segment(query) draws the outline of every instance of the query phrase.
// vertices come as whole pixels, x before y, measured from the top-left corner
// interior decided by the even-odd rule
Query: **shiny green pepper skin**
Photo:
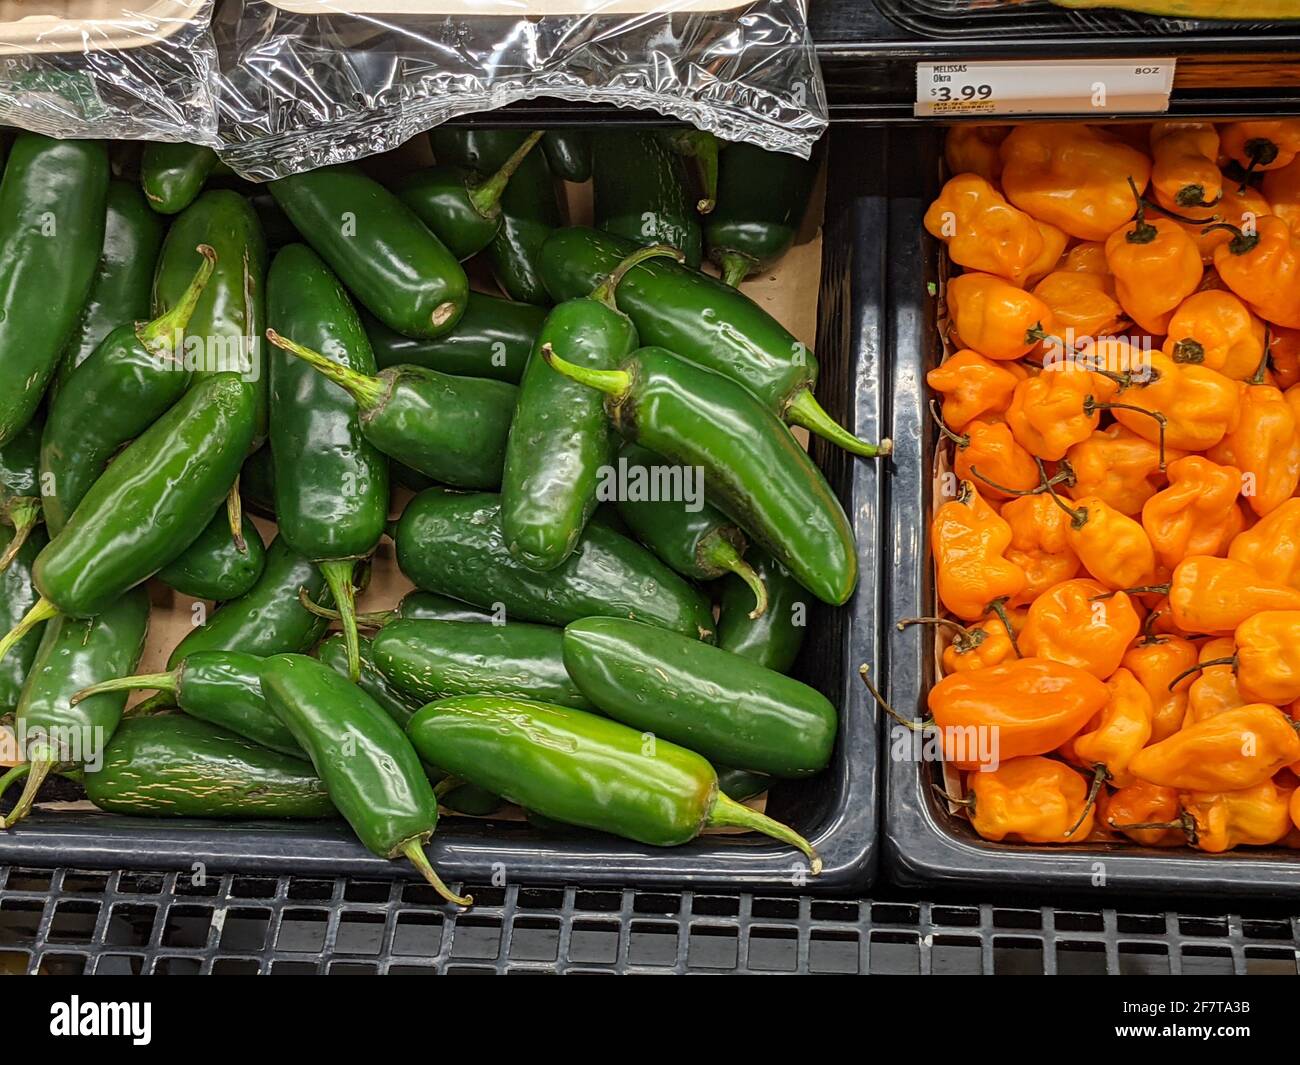
[[[16,553],[11,563],[0,575],[0,630],[7,631],[15,627],[39,597],[31,581],[31,568],[36,557],[49,539],[44,528],[37,526]],[[11,712],[16,708],[21,691],[40,642],[43,626],[39,626],[27,634],[0,662],[0,714]],[[14,534],[9,530],[0,526],[0,552],[6,549]]]
[[[182,594],[196,598],[222,602],[234,599],[247,593],[258,582],[265,564],[266,550],[260,532],[246,514],[243,518],[242,529],[246,550],[240,552],[231,533],[227,511],[221,506],[198,537],[185,551],[156,574],[156,579]]]
[[[141,186],[151,208],[162,215],[173,215],[187,207],[201,192],[205,182],[217,164],[217,156],[211,148],[183,143],[147,143],[143,150],[140,166]]]
[[[107,147],[101,141],[57,140],[25,131],[14,139],[0,184],[0,376],[6,383],[0,391],[0,447],[8,443],[32,419],[76,326],[91,288],[104,237],[109,171]]]
[[[477,622],[398,620],[381,628],[371,642],[371,655],[379,671],[412,702],[419,704],[461,694],[494,694],[536,699],[560,705],[591,709],[591,705],[569,677],[562,660],[561,629],[515,621],[500,625]]]
[[[393,330],[412,337],[434,338],[452,330],[463,313],[468,295],[468,281],[458,261],[401,200],[353,166],[335,166],[297,174],[271,182],[268,187],[285,214],[360,303]]]
[[[639,545],[597,523],[590,524],[573,555],[556,569],[543,573],[529,569],[508,553],[500,525],[500,497],[489,493],[458,494],[432,488],[411,499],[399,522],[395,537],[398,566],[416,586],[491,610],[500,602],[507,619],[561,625],[592,615],[635,617],[702,640],[713,640],[712,608],[701,594]]]
[[[682,250],[687,266],[698,268],[702,255],[702,234],[694,209],[686,193],[686,176],[682,159],[667,147],[653,131],[598,132],[594,138],[594,210],[597,226],[610,234],[643,245],[666,244]]]
[[[780,673],[789,673],[795,663],[807,631],[809,610],[808,593],[782,565],[761,549],[754,548],[747,553],[746,560],[764,583],[768,598],[767,610],[758,618],[752,617],[753,599],[752,589],[738,576],[730,575],[722,580],[718,626],[718,646]]]
[[[586,130],[576,129],[548,129],[543,138],[542,145],[549,168],[554,175],[568,182],[581,184],[591,179],[593,166],[591,136]]]
[[[637,622],[611,618],[588,618],[566,627],[563,642],[564,665],[584,695],[603,712],[633,728],[686,745],[717,764],[783,777],[804,777],[819,771],[828,764],[839,724],[835,708],[817,690],[729,652]]]
[[[323,783],[305,759],[286,756],[201,720],[180,714],[129,719],[121,723],[108,745],[102,767],[83,776],[88,800],[107,812],[137,816],[255,819],[268,818],[330,818],[336,813]]]

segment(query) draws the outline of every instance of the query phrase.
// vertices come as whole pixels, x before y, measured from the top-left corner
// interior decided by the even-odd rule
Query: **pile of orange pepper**
[[[1300,847],[1300,320],[1300,118],[1273,121],[1099,126],[1081,123],[953,127],[945,143],[949,179],[925,215],[926,231],[945,244],[952,269],[944,295],[949,356],[927,378],[949,460],[929,529],[940,615],[929,619],[943,636],[942,674],[927,699],[943,758],[962,780],[960,803],[985,839],[1038,844],[1117,842],[1218,852],[1244,845]]]

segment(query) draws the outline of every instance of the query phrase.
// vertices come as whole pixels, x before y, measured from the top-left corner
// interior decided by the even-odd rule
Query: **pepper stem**
[[[281,336],[273,329],[267,328],[266,338],[275,346],[300,359],[351,394],[362,410],[371,410],[381,402],[385,388],[379,378],[363,374],[333,361],[322,354]]]
[[[1135,223],[1134,229],[1126,233],[1126,242],[1136,244],[1147,244],[1152,242],[1158,234],[1157,229],[1145,220],[1145,212],[1146,204],[1132,176],[1128,175],[1127,180],[1136,204],[1135,213],[1131,220]]]
[[[160,690],[155,695],[141,701],[125,709],[123,713],[123,718],[148,716],[160,711],[175,708],[175,695],[167,690]]]
[[[486,218],[491,218],[499,209],[499,201],[510,180],[533,148],[544,135],[544,131],[538,130],[530,133],[517,149],[510,155],[496,172],[479,184],[469,187],[468,194],[471,205],[477,213]]]
[[[465,783],[464,779],[451,775],[447,775],[434,786],[434,791],[435,797],[441,799],[450,792],[457,789]]]
[[[735,802],[718,789],[705,823],[712,827],[726,826],[748,828],[793,846],[808,858],[811,875],[816,876],[821,872],[824,863],[808,841],[789,827],[751,808]]]
[[[1267,138],[1253,138],[1245,143],[1244,148],[1250,159],[1249,165],[1245,170],[1238,191],[1239,196],[1247,191],[1251,178],[1257,167],[1269,165],[1276,160],[1278,153],[1278,145]]]
[[[195,248],[203,260],[188,286],[175,306],[151,321],[138,325],[136,329],[136,336],[144,348],[157,358],[162,358],[173,352],[179,334],[185,330],[201,296],[209,281],[216,265],[217,257],[215,250],[207,244],[200,244]]]
[[[555,354],[551,344],[548,342],[543,344],[541,351],[542,358],[551,368],[574,381],[620,399],[627,395],[631,387],[631,374],[622,370],[602,370],[578,366],[567,361]]]
[[[29,767],[23,790],[16,804],[7,816],[0,818],[0,829],[9,829],[27,816],[30,811],[42,784],[56,763],[52,760],[34,760],[27,763]]]
[[[39,500],[33,497],[23,496],[10,497],[5,506],[6,517],[14,529],[14,533],[0,559],[0,574],[10,566],[39,520],[41,512]]]
[[[1116,402],[1099,402],[1091,395],[1084,400],[1083,411],[1086,415],[1090,415],[1096,411],[1103,410],[1123,409],[1143,414],[1156,420],[1158,425],[1158,437],[1159,459],[1158,468],[1162,473],[1166,468],[1166,446],[1167,416],[1161,412],[1151,410],[1132,404]]]
[[[330,560],[319,562],[318,566],[334,598],[345,642],[349,677],[355,684],[360,678],[360,650],[353,581],[355,560]]]
[[[1174,198],[1176,203],[1181,207],[1208,208],[1216,207],[1222,198],[1222,194],[1209,201],[1205,200],[1205,189],[1199,182],[1183,186],[1179,189]]]
[[[1203,363],[1205,355],[1204,346],[1198,341],[1188,336],[1174,343],[1172,357],[1176,363],[1196,364]]]
[[[1246,233],[1242,228],[1228,223],[1220,222],[1205,226],[1202,231],[1204,235],[1216,230],[1223,230],[1235,234],[1227,246],[1232,255],[1244,255],[1253,250],[1258,244],[1260,238],[1258,232]]]
[[[785,420],[802,427],[853,454],[866,458],[883,457],[892,453],[892,440],[883,437],[878,444],[871,444],[857,437],[836,423],[817,401],[809,387],[805,386],[794,394],[784,412]]]
[[[69,705],[74,706],[95,695],[108,692],[153,689],[163,692],[174,698],[179,690],[182,666],[168,672],[136,675],[112,679],[89,686],[78,691],[70,698]]]
[[[588,298],[601,303],[611,310],[617,312],[616,291],[625,276],[631,269],[652,258],[672,258],[679,263],[685,262],[685,255],[678,249],[668,244],[657,244],[638,249],[627,256],[593,289]]]
[[[996,615],[1003,626],[1017,658],[1023,657],[1020,650],[1017,637],[1005,607],[1006,601],[1004,597],[992,600],[987,606],[986,610]]]
[[[42,596],[28,611],[13,629],[0,638],[0,660],[4,659],[7,654],[24,636],[38,625],[59,615],[59,611],[49,600]]]
[[[911,730],[917,732],[926,731],[937,726],[932,718],[919,722],[906,719],[887,702],[869,677],[869,666],[864,662],[859,668],[860,677],[878,706],[897,722]]]
[[[31,762],[24,762],[12,767],[0,777],[0,799],[13,783],[24,778],[31,772]]]
[[[1047,493],[1054,503],[1070,516],[1072,528],[1077,529],[1082,528],[1088,518],[1088,512],[1086,507],[1074,508],[1070,507],[1054,490],[1041,459],[1036,457],[1035,461],[1039,469],[1043,485]]]
[[[390,610],[356,613],[355,618],[358,627],[381,628],[396,618],[398,611]],[[310,613],[318,617],[334,622],[342,621],[339,611],[316,604],[309,596],[306,589],[300,587],[298,593],[300,604]]]
[[[959,448],[965,448],[971,445],[970,435],[957,433],[946,425],[936,400],[931,398],[928,404],[929,411],[943,437],[950,440]]]
[[[1167,690],[1172,692],[1179,682],[1191,675],[1202,671],[1212,666],[1225,665],[1230,665],[1234,667],[1238,664],[1236,655],[1201,661],[1178,674],[1167,684]]]
[[[473,895],[457,896],[448,888],[435,871],[423,849],[423,842],[419,837],[409,840],[399,848],[399,853],[406,857],[416,868],[427,882],[431,885],[441,898],[452,904],[467,908],[473,905]]]
[[[736,288],[747,278],[759,270],[759,261],[750,256],[734,251],[725,251],[719,255],[719,266],[722,279],[729,287]]]
[[[243,522],[242,499],[240,492],[240,475],[237,473],[231,488],[227,494],[225,507],[227,515],[228,524],[236,550],[243,555],[249,554],[246,539],[243,534]]]
[[[1085,802],[1077,820],[1064,834],[1065,838],[1071,836],[1082,825],[1088,814],[1095,804],[1102,785],[1111,778],[1111,774],[1104,764],[1098,763],[1093,768],[1093,779]]]
[[[720,536],[716,536],[707,549],[707,562],[716,567],[734,573],[748,586],[755,596],[755,607],[747,616],[752,620],[756,620],[764,615],[768,606],[768,594],[764,581],[752,567],[744,561],[741,553],[734,544]]]

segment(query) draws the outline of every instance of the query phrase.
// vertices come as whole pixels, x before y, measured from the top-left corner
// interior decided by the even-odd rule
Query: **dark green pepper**
[[[545,155],[549,168],[554,175],[568,182],[581,184],[591,179],[593,165],[591,139],[587,131],[579,129],[556,129],[546,131],[542,142]]]
[[[719,266],[724,282],[733,287],[779,260],[792,247],[806,212],[817,170],[814,163],[784,152],[770,151],[751,144],[735,143],[722,154],[717,208],[705,222],[704,237],[709,259]]]
[[[499,602],[509,619],[562,625],[589,615],[635,617],[699,639],[712,641],[714,624],[711,607],[701,594],[642,547],[598,524],[589,524],[575,552],[557,568],[542,574],[525,566],[507,551],[500,525],[500,496],[485,493],[461,494],[431,488],[410,500],[398,524],[395,540],[398,565],[415,586],[493,610]]]
[[[429,228],[457,259],[463,261],[477,254],[489,245],[501,227],[501,198],[514,174],[543,134],[539,131],[529,135],[489,178],[479,178],[471,169],[443,164],[409,174],[394,186],[398,196]]]
[[[433,338],[452,330],[464,311],[469,285],[458,260],[398,197],[353,166],[336,166],[300,173],[271,182],[268,188],[293,224],[367,310],[393,329],[408,336]]]
[[[74,706],[101,693],[150,689],[166,694],[187,715],[220,727],[269,749],[301,759],[306,755],[286,726],[270,712],[260,690],[260,671],[265,659],[245,653],[229,651],[199,651],[190,655],[169,672],[128,676],[102,681],[77,692],[71,700]]]
[[[331,604],[332,600],[320,568],[290,548],[281,536],[277,536],[267,549],[265,566],[259,580],[248,593],[221,606],[204,624],[187,635],[169,655],[168,668],[174,668],[194,653],[211,650],[237,651],[261,657],[308,650],[318,642],[329,623],[304,607],[300,592],[315,604]]]
[[[596,370],[573,366],[548,350],[542,352],[552,366],[572,378],[607,394],[606,408],[615,427],[624,435],[675,463],[702,468],[709,500],[769,550],[814,594],[835,606],[845,603],[854,590],[858,578],[857,546],[848,519],[825,479],[790,431],[756,397],[735,382],[660,348],[641,348],[617,370]]]
[[[217,156],[211,148],[183,143],[149,143],[144,146],[140,164],[141,186],[152,209],[163,215],[174,215],[190,205],[202,190],[205,182],[217,163]]]
[[[442,898],[464,907],[473,901],[453,895],[431,866],[423,848],[435,830],[438,815],[437,800],[416,753],[401,729],[372,698],[326,665],[301,655],[278,655],[267,660],[261,671],[262,690],[273,713],[287,726],[308,753],[335,806],[370,852],[386,858],[407,857]]]
[[[234,599],[248,592],[260,578],[266,559],[265,546],[260,533],[246,516],[242,523],[243,551],[231,536],[227,514],[220,508],[197,539],[179,556],[158,572],[155,577],[164,584],[183,594],[194,598],[221,601]]]
[[[788,673],[795,663],[807,629],[808,593],[781,564],[759,548],[751,548],[746,558],[766,587],[768,598],[768,609],[758,618],[753,617],[751,588],[737,576],[728,576],[722,580],[717,644],[720,648],[745,657],[777,672]]]
[[[359,423],[366,440],[385,455],[440,482],[466,488],[495,488],[500,484],[508,435],[519,389],[503,381],[453,376],[416,366],[391,367],[375,376],[339,365],[299,342],[272,330],[267,333],[273,345],[302,360],[321,374],[320,388],[338,386],[347,391],[360,409]]]
[[[519,382],[547,312],[540,307],[471,291],[469,295],[465,313],[452,331],[435,340],[416,340],[394,332],[374,318],[363,318],[379,367],[388,368],[400,365],[415,365],[457,376],[492,378],[515,384]]]
[[[717,770],[720,790],[730,798],[738,802],[745,802],[766,792],[770,786],[770,778],[763,774],[719,766]]]
[[[673,152],[688,161],[699,197],[695,205],[697,212],[707,215],[716,208],[718,191],[720,145],[715,135],[706,131],[690,128],[659,130],[656,136]]]
[[[596,369],[613,369],[637,347],[636,329],[614,303],[616,287],[629,269],[649,257],[680,254],[665,246],[655,246],[632,253],[586,298],[567,301],[552,311],[543,327],[521,384],[518,404],[510,430],[502,481],[502,527],[509,552],[530,568],[545,571],[560,565],[572,553],[598,501],[597,489],[603,472],[609,468],[616,446],[599,394],[550,371],[539,353],[546,345],[557,349],[576,364]]]
[[[265,818],[329,818],[337,815],[324,785],[308,762],[273,751],[225,730],[184,715],[166,715],[123,720],[106,749],[102,767],[83,776],[88,800],[107,812],[138,816],[258,819]]]
[[[627,487],[618,497],[617,511],[637,537],[678,573],[696,580],[711,581],[731,572],[749,587],[751,616],[758,619],[767,609],[768,597],[763,581],[743,558],[748,545],[743,531],[716,508],[705,502],[702,478],[694,478],[698,498],[691,500],[686,490],[692,479],[686,468],[669,464],[650,450],[628,442],[620,449],[618,477]],[[681,485],[682,492],[674,491],[674,485]]]
[[[384,533],[389,501],[388,461],[363,434],[357,402],[347,393],[297,359],[286,356],[277,347],[268,352],[271,381],[271,444],[275,463],[276,511],[280,534],[297,551],[316,562],[330,587],[350,650],[350,672],[354,681],[359,675],[354,596],[354,573],[357,561],[371,555]],[[345,291],[319,257],[303,244],[292,244],[279,251],[272,265],[268,286],[269,319],[274,327],[330,355],[317,357],[340,370],[367,376],[375,371],[374,357],[359,319]]]
[[[560,628],[513,621],[502,625],[448,621],[411,621],[396,621],[380,629],[371,642],[371,654],[377,668],[397,688],[419,704],[459,694],[492,694],[534,698],[555,704],[590,709],[591,705],[573,683],[563,665]]]
[[[455,774],[549,819],[608,832],[657,847],[687,843],[708,827],[731,826],[752,829],[794,846],[808,857],[813,876],[820,872],[821,862],[809,843],[788,827],[732,800],[719,790],[715,769],[699,755],[660,738],[649,742],[641,732],[582,710],[493,696],[463,696],[432,703],[417,713],[406,730],[420,755]]]
[[[0,391],[0,447],[8,443],[31,420],[80,317],[91,288],[104,238],[109,170],[108,154],[103,141],[56,140],[26,131],[15,137],[0,185],[0,376],[6,383]]]
[[[889,441],[874,445],[862,441],[834,422],[813,396],[819,366],[813,353],[752,300],[720,281],[676,263],[652,261],[631,270],[616,294],[618,306],[632,318],[643,344],[659,345],[690,361],[724,375],[745,387],[782,420],[801,426],[852,453],[868,457],[889,453]],[[623,258],[633,244],[590,229],[574,227],[554,232],[542,251],[543,272],[549,293],[558,301],[586,293]]]
[[[110,691],[71,706],[72,695],[91,684],[133,671],[143,652],[149,617],[149,597],[143,588],[136,588],[121,595],[94,618],[74,618],[62,614],[47,624],[20,697],[14,722],[25,745],[27,771],[23,794],[0,827],[9,828],[26,816],[45,777],[56,764],[71,762],[95,765],[120,720],[127,695]]]
[[[552,302],[543,283],[541,269],[541,250],[554,229],[565,224],[565,211],[558,199],[554,180],[542,156],[533,153],[522,163],[501,198],[501,226],[486,250],[486,257],[497,284],[511,299],[538,305],[548,305]]]
[[[688,267],[699,267],[702,255],[702,233],[693,207],[688,201],[684,169],[681,158],[653,131],[598,132],[594,139],[594,213],[597,226],[604,231],[641,245],[669,245],[682,251]]]
[[[275,520],[275,497],[274,461],[270,446],[263,446],[247,458],[241,470],[239,485],[243,507],[264,518]]]
[[[18,623],[39,597],[31,581],[31,566],[48,539],[45,529],[38,527],[13,555],[11,563],[0,575],[0,627],[7,631]],[[38,626],[25,636],[0,663],[0,714],[9,713],[16,708],[21,691],[40,642],[43,626]],[[13,534],[0,528],[0,542],[13,540]]]
[[[57,535],[122,446],[142,434],[176,403],[190,385],[191,375],[184,365],[184,338],[191,319],[215,268],[215,252],[206,245],[199,247],[198,266],[183,295],[172,308],[149,322],[128,321],[111,330],[93,354],[71,372],[51,404],[40,447],[41,504],[50,533]]]
[[[399,620],[424,620],[505,624],[504,614],[481,608],[438,594],[417,590],[405,594],[394,609],[358,615],[358,622],[366,627],[379,628]],[[337,620],[332,611],[324,610],[323,614],[333,620]]]
[[[143,582],[181,553],[202,531],[201,523],[228,493],[251,440],[253,426],[240,381],[233,375],[217,375],[196,385],[169,411],[122,452],[88,492],[65,527],[42,551],[33,565],[33,580],[42,597],[0,642],[0,660],[31,626],[59,614],[85,618],[109,610],[128,590]]]
[[[42,516],[40,492],[40,443],[45,428],[39,418],[33,418],[0,451],[0,524],[7,525],[15,531],[4,550],[0,555],[0,574],[6,570]]]
[[[437,164],[459,166],[485,175],[499,169],[523,141],[526,134],[520,131],[506,128],[440,125],[431,131],[428,138]]]
[[[563,636],[563,663],[583,694],[601,711],[633,728],[688,746],[716,763],[780,777],[805,777],[821,770],[829,763],[838,725],[837,712],[827,699],[813,688],[729,652],[632,620],[593,617],[568,625]]]
[[[91,355],[108,333],[124,323],[145,320],[151,315],[151,292],[155,268],[163,241],[166,223],[148,205],[142,191],[135,183],[115,179],[109,183],[104,238],[94,278],[79,320],[60,360],[50,387],[53,396],[71,372]]]

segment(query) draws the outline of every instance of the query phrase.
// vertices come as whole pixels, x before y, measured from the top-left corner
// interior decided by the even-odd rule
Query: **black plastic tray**
[[[937,363],[943,350],[935,322],[941,246],[922,229],[922,213],[939,190],[942,129],[890,130],[891,192],[889,227],[891,372],[886,392],[892,399],[887,417],[895,444],[894,468],[885,487],[888,520],[883,652],[889,701],[904,715],[923,717],[925,696],[934,681],[934,638],[928,627],[916,626],[900,634],[891,626],[895,618],[933,613],[934,597],[927,531],[937,434],[926,410],[925,372]],[[1224,890],[1251,895],[1294,894],[1300,886],[1300,853],[1279,848],[1251,848],[1219,855],[1164,851],[1121,844],[1056,847],[990,843],[979,838],[964,817],[952,814],[930,786],[941,781],[940,765],[890,757],[890,743],[904,727],[890,723],[882,739],[885,783],[885,863],[895,881],[904,885],[994,883],[1011,890],[1088,892],[1092,888],[1118,895],[1155,892],[1212,896]]]
[[[877,856],[878,728],[855,675],[860,662],[875,663],[879,605],[877,530],[881,516],[880,479],[876,463],[856,460],[817,441],[812,451],[843,503],[859,539],[861,579],[857,593],[844,608],[815,607],[795,674],[819,689],[840,708],[840,732],[831,767],[814,779],[778,783],[769,794],[768,811],[812,840],[824,861],[824,873],[804,884],[797,873],[806,863],[789,848],[756,835],[709,835],[681,848],[659,849],[597,834],[546,836],[524,823],[447,817],[441,823],[430,853],[447,881],[649,885],[709,885],[797,890],[864,889],[874,877]],[[314,875],[409,876],[406,865],[370,856],[342,823],[224,823],[136,819],[89,813],[36,811],[26,822],[0,835],[0,864],[73,865],[80,867],[189,870],[200,862],[206,870]],[[868,439],[880,432],[880,356],[885,284],[883,154],[864,149],[855,131],[836,131],[830,138],[817,353],[822,366],[818,398],[837,420]]]

